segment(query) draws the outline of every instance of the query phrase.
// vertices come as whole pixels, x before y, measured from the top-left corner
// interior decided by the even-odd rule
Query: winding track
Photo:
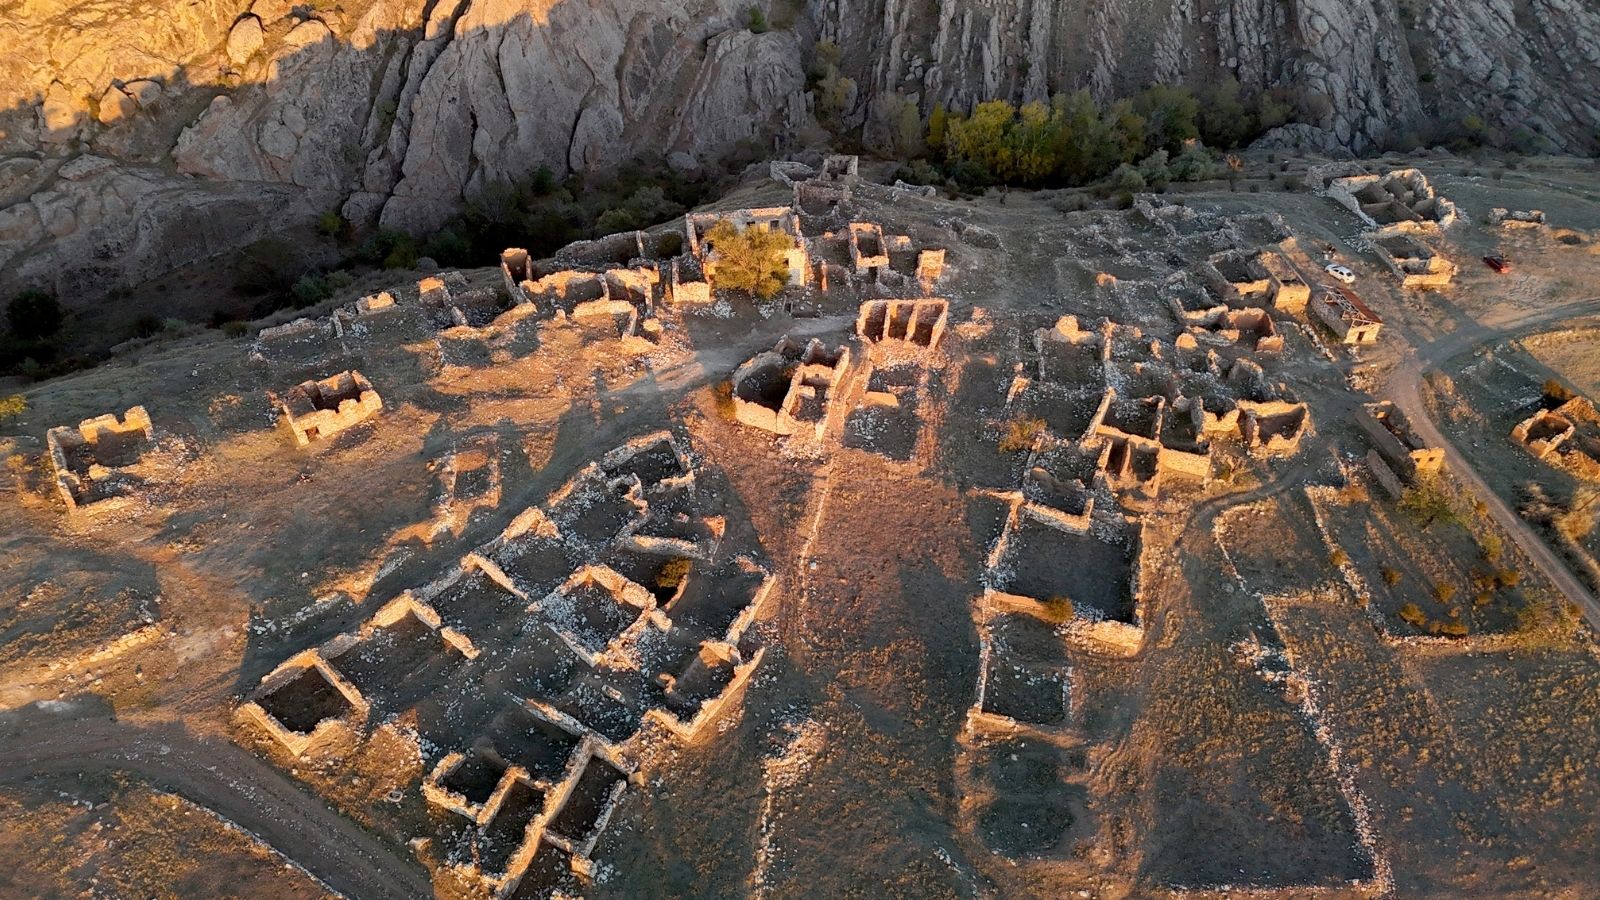
[[[1421,385],[1424,374],[1434,366],[1476,346],[1538,331],[1565,320],[1600,313],[1600,297],[1554,306],[1542,312],[1501,325],[1471,322],[1438,339],[1426,341],[1401,325],[1397,330],[1404,334],[1411,349],[1389,375],[1383,393],[1403,411],[1412,426],[1429,445],[1443,448],[1449,468],[1483,500],[1494,518],[1562,593],[1579,608],[1592,627],[1600,632],[1600,603],[1543,539],[1483,480],[1467,458],[1438,428],[1421,396]]]
[[[419,864],[332,809],[289,777],[242,749],[225,742],[201,738],[175,725],[140,727],[115,721],[98,709],[86,716],[82,711],[56,711],[29,707],[0,714],[0,784],[24,782],[34,777],[126,772],[202,806],[242,827],[343,896],[362,898],[420,898],[434,896],[433,886]]]

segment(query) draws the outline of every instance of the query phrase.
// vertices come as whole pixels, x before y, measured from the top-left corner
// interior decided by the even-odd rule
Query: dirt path
[[[1428,369],[1474,346],[1539,330],[1565,320],[1600,312],[1600,297],[1561,305],[1536,316],[1521,318],[1498,328],[1479,323],[1461,328],[1438,340],[1423,343],[1416,340],[1416,336],[1401,328],[1413,348],[1390,375],[1384,393],[1402,410],[1425,442],[1444,449],[1449,468],[1486,502],[1491,514],[1563,594],[1580,608],[1592,627],[1600,632],[1600,603],[1536,532],[1500,496],[1492,490],[1455,445],[1438,428],[1421,396],[1421,380]]]
[[[124,772],[179,795],[237,824],[342,895],[360,898],[415,898],[433,896],[432,885],[419,865],[341,815],[277,770],[231,744],[200,738],[175,726],[140,727],[115,721],[98,709],[77,708],[65,712],[33,707],[0,715],[0,783],[16,783],[40,776],[72,776]]]

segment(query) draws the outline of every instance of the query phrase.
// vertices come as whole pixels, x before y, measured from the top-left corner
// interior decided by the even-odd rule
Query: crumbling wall
[[[685,216],[685,248],[688,253],[703,262],[714,250],[705,239],[708,232],[720,222],[725,221],[740,231],[753,227],[769,228],[785,233],[799,242],[804,239],[797,214],[793,207],[752,208],[717,212],[691,213]]]
[[[356,302],[355,311],[358,316],[369,316],[398,309],[394,296],[387,291],[359,298]]]
[[[929,291],[940,281],[943,276],[946,258],[946,250],[939,248],[925,248],[919,250],[916,273],[915,277],[919,286],[924,292]]]
[[[1401,499],[1404,493],[1404,487],[1399,478],[1384,460],[1377,450],[1369,450],[1365,459],[1368,468],[1375,480],[1388,496],[1395,501]]]
[[[863,303],[858,314],[856,333],[869,344],[896,343],[929,350],[936,350],[948,323],[949,304],[947,300],[934,298],[899,300],[874,300]]]
[[[1445,456],[1443,448],[1428,447],[1413,430],[1398,407],[1388,401],[1366,405],[1354,413],[1356,423],[1374,444],[1377,450],[1399,474],[1408,479],[1442,471]]]
[[[307,650],[293,656],[267,675],[238,711],[240,718],[259,727],[297,758],[325,737],[341,720],[349,727],[357,727],[366,720],[371,708],[360,692],[328,664],[316,650]],[[332,705],[325,702],[300,718],[301,711],[287,706],[304,707],[308,690],[302,684],[333,700]]]
[[[850,255],[856,274],[868,274],[874,270],[888,267],[890,263],[889,253],[882,228],[875,223],[853,222],[848,225]]]
[[[137,462],[138,458],[154,444],[154,429],[148,414],[143,406],[135,406],[128,409],[120,420],[114,413],[82,420],[76,428],[58,427],[49,429],[46,435],[47,455],[51,463],[57,492],[70,512],[94,504],[105,504],[118,498],[96,489],[98,483],[103,483],[114,477],[117,471]]]
[[[1311,290],[1287,256],[1277,250],[1267,250],[1258,257],[1261,266],[1266,270],[1271,288],[1271,302],[1274,307],[1289,312],[1299,312],[1304,310],[1311,297]]]
[[[788,235],[794,241],[794,247],[787,252],[788,284],[792,286],[804,286],[810,276],[810,257],[807,239],[802,230],[798,214],[792,206],[688,214],[685,218],[686,250],[696,260],[706,281],[714,287],[715,281],[715,250],[708,238],[709,232],[720,222],[728,222],[740,232],[752,227],[776,230]]]
[[[780,435],[805,435],[820,440],[838,415],[840,398],[837,389],[842,383],[851,363],[850,348],[842,346],[831,352],[815,338],[802,350],[785,336],[770,350],[758,354],[735,370],[731,379],[731,393],[736,421]]]
[[[1240,400],[1238,404],[1241,414],[1240,433],[1250,454],[1265,456],[1286,456],[1297,454],[1301,441],[1310,428],[1309,408],[1306,404],[1283,401],[1257,402]]]
[[[1379,175],[1364,174],[1332,179],[1326,187],[1326,195],[1358,216],[1369,229],[1386,233],[1433,231],[1451,226],[1458,216],[1454,204],[1438,195],[1424,174],[1418,169],[1402,169]]]
[[[349,370],[319,381],[307,381],[273,398],[282,412],[283,420],[293,435],[298,446],[304,446],[352,427],[375,415],[382,407],[382,400],[365,377],[355,370]]]
[[[706,641],[692,659],[684,673],[662,676],[662,686],[670,704],[687,713],[685,717],[670,709],[652,708],[645,714],[684,740],[694,740],[710,722],[715,721],[726,707],[737,699],[739,692],[753,675],[765,653],[765,648],[760,648],[747,660],[734,644],[720,641]],[[712,691],[687,689],[690,683],[705,680],[704,672],[717,668],[725,670],[726,679],[714,679],[721,683]]]
[[[1542,460],[1556,452],[1577,433],[1576,424],[1568,418],[1555,411],[1541,409],[1517,424],[1511,432],[1512,440],[1521,445],[1537,458]]]
[[[1193,278],[1182,274],[1175,274],[1163,283],[1161,291],[1175,319],[1182,325],[1200,325],[1214,320],[1227,312],[1228,307],[1211,288],[1195,284]]]
[[[1242,251],[1226,251],[1210,257],[1198,267],[1202,279],[1217,297],[1231,303],[1247,298],[1266,295],[1271,288],[1271,275],[1257,259],[1256,255]]]
[[[1458,270],[1457,266],[1408,234],[1370,235],[1369,240],[1379,258],[1405,288],[1437,288],[1449,285]]]
[[[674,260],[671,269],[670,294],[671,300],[674,304],[701,305],[710,303],[712,298],[711,287],[698,260],[690,258],[686,260]]]
[[[566,268],[625,266],[648,257],[647,246],[649,235],[642,231],[635,230],[609,234],[590,240],[582,240],[570,243],[559,249],[555,256],[556,263]]]
[[[1503,208],[1492,208],[1487,218],[1487,225],[1508,228],[1537,228],[1546,224],[1546,217],[1544,212],[1540,210],[1510,210]]]
[[[822,180],[842,184],[851,185],[859,181],[859,157],[855,155],[836,154],[825,157],[817,177]]]
[[[1342,343],[1349,345],[1376,343],[1383,321],[1351,291],[1341,285],[1324,290],[1313,299],[1310,308],[1314,316],[1331,330]]]

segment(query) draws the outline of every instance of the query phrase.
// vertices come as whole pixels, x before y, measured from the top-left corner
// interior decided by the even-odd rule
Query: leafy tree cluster
[[[484,259],[494,259],[507,246],[525,247],[536,257],[548,254],[573,241],[644,228],[671,219],[721,187],[710,180],[691,180],[662,166],[628,164],[613,174],[595,176],[575,175],[560,180],[546,167],[518,182],[492,185],[470,203],[464,214],[451,221],[420,245],[418,253],[446,266],[482,265]],[[739,171],[748,160],[736,160],[727,167],[729,172]]]
[[[1455,497],[1439,477],[1423,478],[1403,492],[1399,508],[1425,530],[1436,524],[1453,525],[1463,525],[1466,520],[1456,501]]]
[[[789,272],[786,254],[795,247],[794,239],[784,232],[762,226],[753,226],[740,230],[727,221],[719,221],[707,232],[706,239],[713,249],[711,262],[718,287],[745,291],[762,298],[769,298],[777,294],[787,282]]]
[[[19,374],[29,377],[42,377],[63,364],[61,336],[66,319],[65,311],[53,295],[39,290],[25,290],[10,298],[5,305],[6,328],[0,335],[0,374]]]
[[[808,88],[813,93],[817,115],[822,122],[831,128],[837,129],[841,127],[841,120],[854,108],[857,98],[857,83],[843,74],[840,68],[843,52],[838,45],[830,41],[820,41],[815,45],[813,62],[808,73]]]
[[[967,186],[1005,184],[1031,187],[1081,185],[1109,177],[1120,191],[1160,187],[1169,182],[1201,180],[1223,174],[1218,159],[1204,147],[1233,148],[1288,120],[1294,108],[1281,93],[1262,93],[1246,99],[1236,81],[1228,79],[1200,94],[1181,86],[1157,85],[1101,108],[1086,91],[1052,96],[1049,102],[1030,102],[1018,107],[1003,99],[980,103],[966,116],[935,106],[928,119],[924,143],[948,178]]]
[[[9,301],[6,308],[6,316],[12,332],[15,336],[24,340],[37,340],[51,337],[60,330],[64,317],[61,306],[54,296],[38,290],[27,290],[18,294]]]

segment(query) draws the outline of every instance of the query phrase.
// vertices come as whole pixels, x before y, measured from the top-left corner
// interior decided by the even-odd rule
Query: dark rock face
[[[277,0],[206,0],[161,10],[30,0],[0,28],[13,50],[0,65],[0,293],[35,284],[82,302],[195,261],[234,251],[272,230],[311,223],[323,210],[422,234],[436,227],[475,196],[546,166],[555,172],[602,170],[634,157],[669,159],[682,171],[710,167],[741,143],[796,148],[818,133],[804,74],[815,39],[839,44],[842,70],[857,85],[839,118],[874,144],[874,111],[888,95],[960,109],[991,97],[1026,100],[1086,87],[1103,100],[1160,81],[1205,84],[1231,74],[1248,92],[1288,86],[1307,100],[1310,119],[1267,137],[1272,145],[1359,153],[1412,134],[1427,120],[1476,118],[1556,153],[1600,150],[1600,10],[1583,0],[1442,0],[1417,6],[1392,0],[1110,0],[944,0],[820,0],[795,21],[759,34],[747,30],[745,0],[439,0],[356,0],[322,11]]]

